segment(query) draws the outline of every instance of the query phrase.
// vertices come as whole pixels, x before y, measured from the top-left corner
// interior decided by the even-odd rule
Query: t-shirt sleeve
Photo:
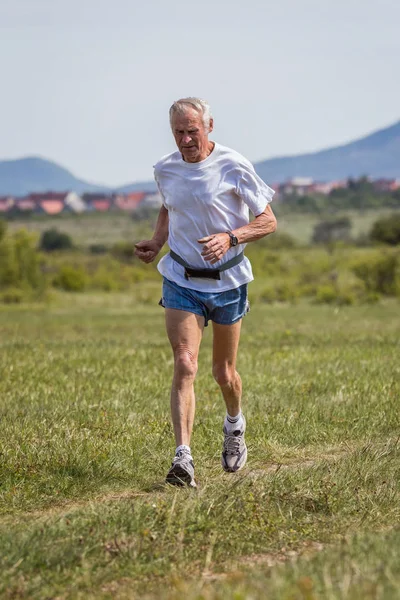
[[[275,191],[271,188],[259,177],[250,163],[248,164],[244,163],[239,166],[237,176],[236,194],[243,200],[255,217],[263,212],[268,204],[271,202]]]
[[[155,165],[154,168],[154,178],[159,192],[162,200],[163,206],[166,207],[165,199],[160,182],[158,172],[157,165]]]

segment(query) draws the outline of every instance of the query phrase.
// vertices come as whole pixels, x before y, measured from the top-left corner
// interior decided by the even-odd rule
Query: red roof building
[[[91,211],[105,212],[109,211],[112,205],[112,197],[106,194],[85,193],[87,194],[83,194],[82,199],[86,205],[88,210]]]
[[[145,196],[145,192],[136,192],[132,193],[123,195],[117,195],[114,200],[114,205],[117,209],[128,212],[132,212],[135,211]]]
[[[5,197],[0,197],[0,213],[6,213],[13,208],[15,201],[13,197],[9,196],[3,196]]]
[[[38,202],[40,207],[46,214],[51,215],[56,215],[62,213],[65,209],[65,204],[63,200],[53,199],[47,199]]]

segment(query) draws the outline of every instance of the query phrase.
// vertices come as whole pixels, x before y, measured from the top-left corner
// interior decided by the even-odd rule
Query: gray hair
[[[210,106],[207,101],[196,97],[186,97],[188,98],[183,98],[174,102],[170,108],[169,113],[171,129],[172,125],[173,116],[177,113],[182,114],[186,113],[188,108],[192,108],[201,114],[204,127],[207,131],[210,126],[210,121],[212,117]]]

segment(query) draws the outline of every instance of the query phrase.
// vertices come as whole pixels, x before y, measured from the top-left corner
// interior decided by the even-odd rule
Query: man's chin
[[[198,157],[199,153],[197,151],[195,152],[182,152],[183,157],[186,162],[196,162],[200,159]]]

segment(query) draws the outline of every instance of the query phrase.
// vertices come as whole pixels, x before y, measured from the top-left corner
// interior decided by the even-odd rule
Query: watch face
[[[236,246],[238,243],[238,238],[232,234],[231,237],[231,246]]]

